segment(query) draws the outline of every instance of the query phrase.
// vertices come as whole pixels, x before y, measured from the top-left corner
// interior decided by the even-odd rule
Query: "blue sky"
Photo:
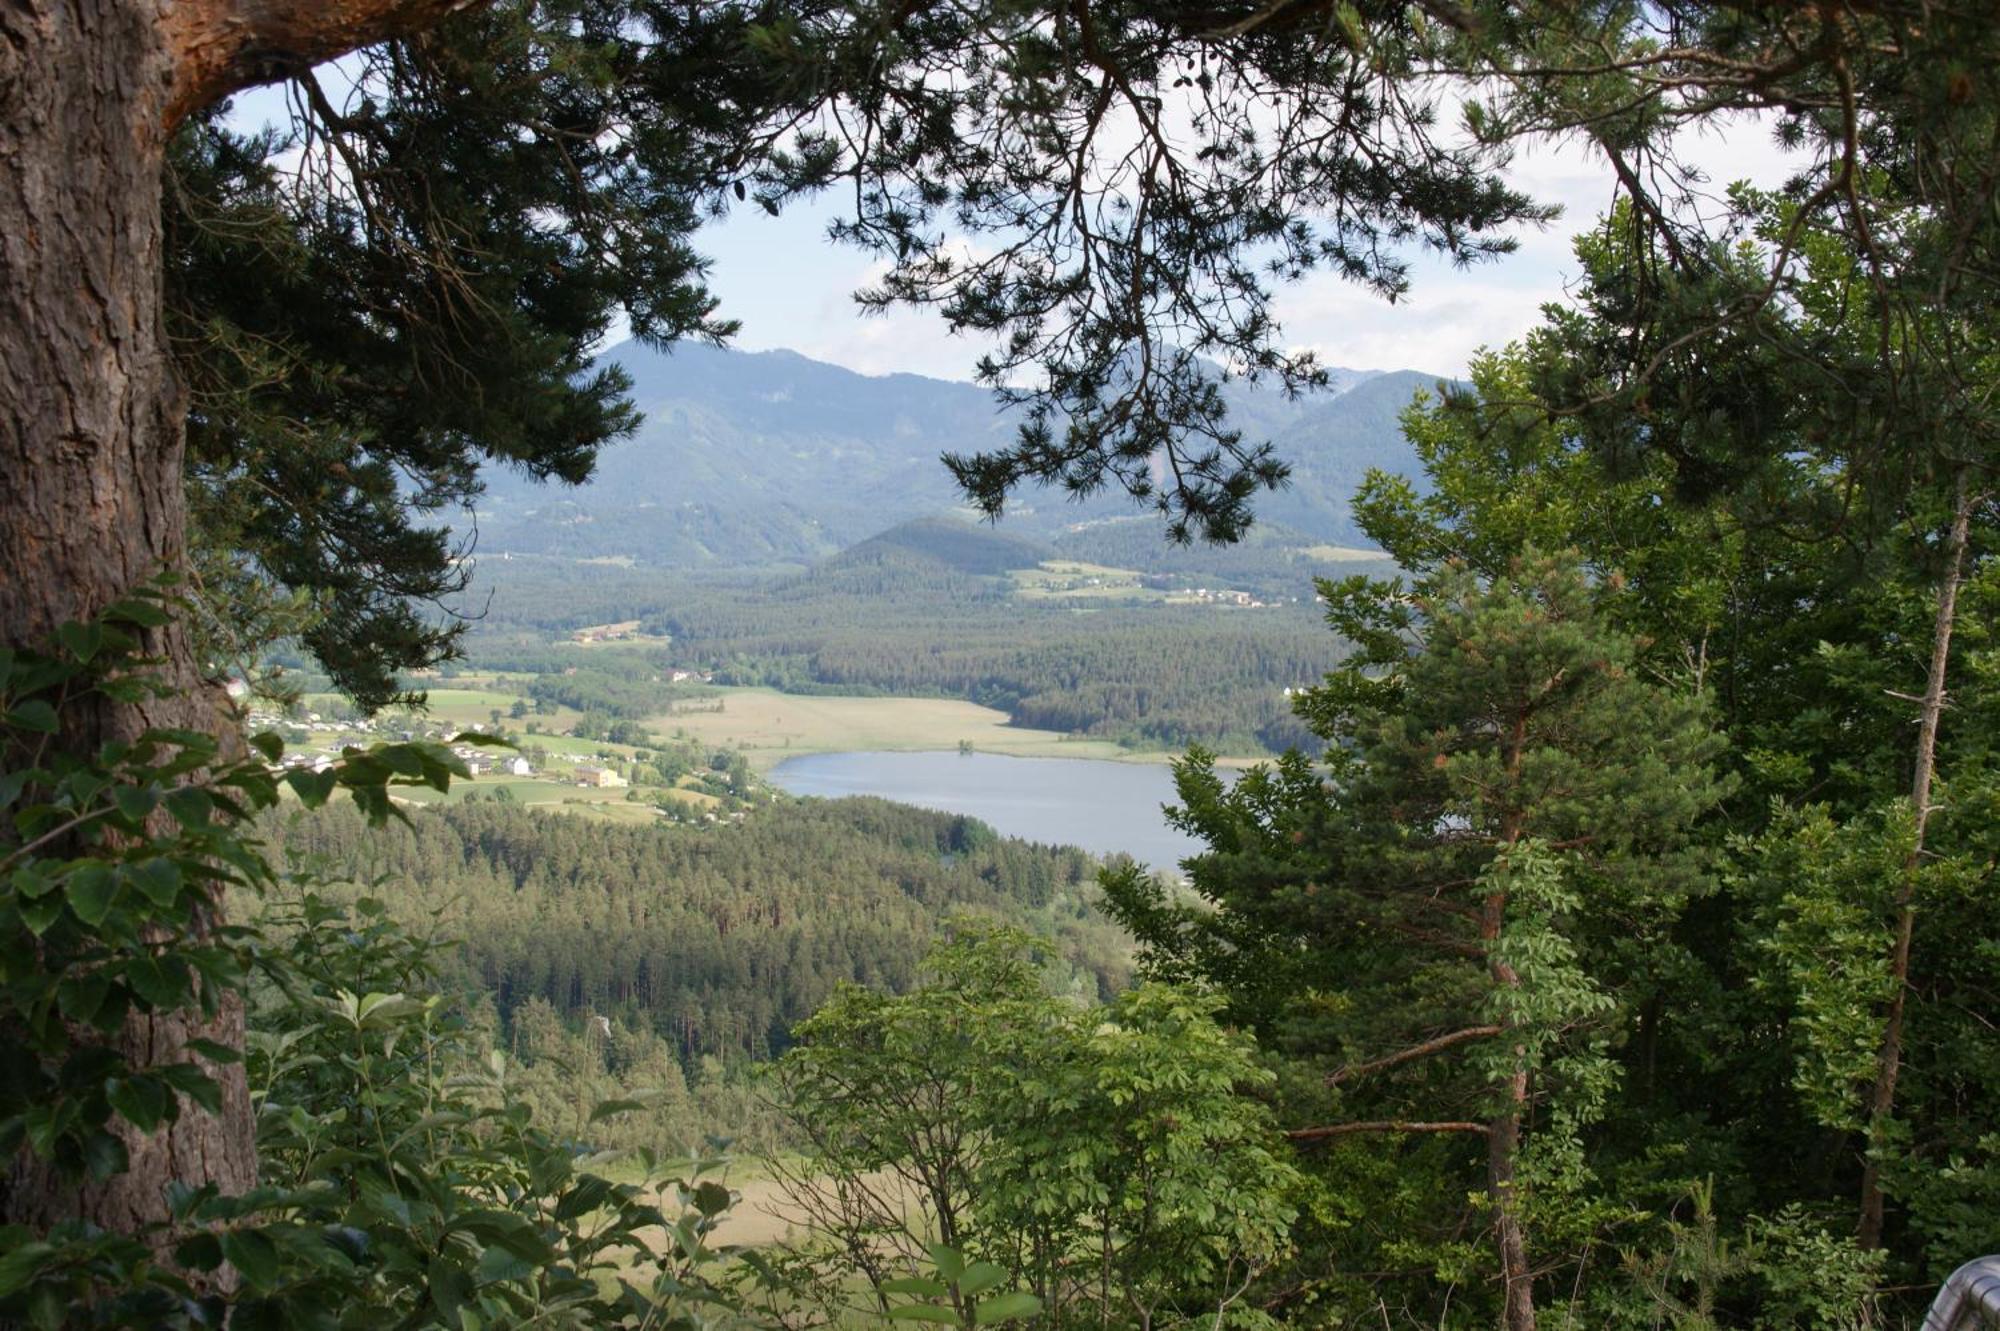
[[[1319,274],[1280,292],[1275,306],[1289,346],[1314,350],[1326,364],[1359,369],[1412,369],[1457,376],[1475,351],[1519,337],[1537,321],[1542,304],[1560,299],[1576,270],[1569,239],[1603,213],[1613,195],[1610,169],[1580,146],[1540,144],[1519,153],[1510,175],[1537,200],[1561,204],[1565,214],[1546,229],[1522,232],[1517,253],[1467,270],[1419,256],[1408,296],[1393,306],[1359,287]],[[863,316],[851,295],[871,277],[871,261],[859,251],[834,246],[824,235],[837,201],[829,199],[773,217],[747,206],[701,232],[697,245],[713,262],[710,280],[725,315],[743,323],[734,345],[746,350],[786,348],[867,374],[910,372],[950,379],[968,379],[982,346],[948,334],[936,316],[919,310]],[[1718,187],[1739,179],[1773,186],[1783,177],[1784,161],[1765,124],[1745,118],[1683,146]],[[239,96],[233,118],[241,126],[283,115],[280,93],[266,87]]]

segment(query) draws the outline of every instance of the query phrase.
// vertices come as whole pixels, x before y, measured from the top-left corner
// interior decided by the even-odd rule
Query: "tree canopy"
[[[589,353],[619,319],[645,340],[726,336],[731,324],[705,291],[695,229],[731,208],[784,209],[823,192],[840,203],[830,238],[866,249],[885,265],[863,306],[918,305],[991,343],[976,372],[1022,412],[1014,445],[947,461],[972,500],[991,513],[1022,483],[1122,489],[1162,512],[1175,539],[1240,537],[1259,491],[1283,483],[1286,462],[1228,420],[1221,376],[1247,373],[1310,389],[1318,368],[1288,346],[1271,301],[1284,284],[1326,269],[1396,299],[1419,249],[1467,263],[1500,255],[1551,211],[1505,183],[1511,145],[1536,134],[1583,140],[1609,163],[1625,201],[1604,232],[1623,278],[1598,286],[1599,312],[1618,338],[1583,348],[1545,393],[1552,407],[1606,423],[1604,448],[1667,451],[1694,489],[1746,474],[1772,397],[1755,367],[1806,350],[1845,410],[1866,412],[1884,466],[1900,466],[1946,423],[1982,430],[1968,378],[1977,322],[1929,309],[1982,309],[1990,262],[1994,173],[1982,166],[1994,99],[1991,26],[1974,6],[1895,4],[1810,10],[1750,5],[1266,4],[803,5],[507,2],[370,46],[333,69],[293,71],[287,128],[247,138],[206,114],[182,130],[167,198],[172,328],[195,395],[190,460],[213,540],[320,602],[307,638],[338,679],[370,703],[391,695],[393,670],[449,649],[453,625],[417,608],[459,585],[467,523],[453,546],[431,516],[476,498],[479,465],[498,462],[571,483],[634,421],[618,374],[589,369]],[[1797,176],[1770,195],[1723,193],[1690,162],[1691,138],[1749,112],[1792,148]],[[1874,338],[1787,346],[1786,313],[1828,246],[1860,258],[1848,297],[1873,310]],[[1705,403],[1704,428],[1678,440],[1629,426],[1670,395]]]

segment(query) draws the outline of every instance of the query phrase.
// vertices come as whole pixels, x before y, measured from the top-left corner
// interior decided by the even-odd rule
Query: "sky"
[[[1322,273],[1280,290],[1273,305],[1288,348],[1314,351],[1325,365],[1362,370],[1411,369],[1457,377],[1475,352],[1517,339],[1538,321],[1543,304],[1561,299],[1577,272],[1570,239],[1603,214],[1614,196],[1611,168],[1579,143],[1541,144],[1519,151],[1508,175],[1536,200],[1561,205],[1563,215],[1545,228],[1522,228],[1516,253],[1462,270],[1428,256],[1414,255],[1411,290],[1394,305],[1363,288]],[[949,334],[935,314],[917,309],[864,315],[852,297],[880,271],[875,261],[857,249],[836,246],[824,236],[836,202],[829,198],[771,217],[752,205],[701,231],[695,245],[713,261],[709,282],[724,315],[743,325],[732,345],[745,351],[787,349],[866,374],[912,373],[968,381],[983,344]],[[1682,145],[1684,155],[1703,168],[1715,188],[1741,179],[1772,187],[1784,179],[1786,159],[1765,122],[1744,117]],[[243,128],[284,116],[282,96],[276,88],[261,88],[238,97],[231,119]]]
[[[1538,201],[1561,204],[1563,215],[1546,228],[1521,230],[1516,253],[1466,269],[1418,255],[1409,293],[1394,305],[1361,287],[1321,273],[1280,291],[1274,306],[1290,348],[1313,350],[1326,365],[1365,370],[1411,369],[1457,377],[1481,348],[1499,348],[1532,328],[1544,303],[1559,301],[1578,270],[1570,239],[1607,211],[1614,194],[1610,166],[1580,145],[1538,144],[1518,154],[1508,175]],[[955,380],[968,380],[982,345],[949,335],[934,313],[902,309],[887,316],[861,313],[851,297],[873,274],[870,257],[824,239],[830,204],[773,218],[747,207],[701,233],[696,246],[715,261],[709,280],[725,315],[743,322],[733,345],[748,351],[784,348],[868,374],[908,372]],[[1745,118],[1683,146],[1716,188],[1741,179],[1775,187],[1786,175],[1786,160],[1765,123]]]

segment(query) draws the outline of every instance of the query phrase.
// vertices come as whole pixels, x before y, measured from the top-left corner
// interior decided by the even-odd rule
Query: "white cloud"
[[[1518,155],[1508,175],[1537,200],[1561,205],[1563,214],[1547,228],[1522,232],[1517,253],[1462,271],[1429,259],[1416,263],[1410,295],[1393,306],[1338,278],[1318,274],[1278,295],[1275,308],[1290,345],[1315,351],[1325,363],[1359,369],[1413,368],[1448,374],[1461,374],[1475,351],[1498,348],[1524,335],[1540,320],[1542,305],[1563,299],[1567,285],[1580,276],[1571,241],[1604,214],[1615,198],[1613,169],[1597,153],[1575,142],[1535,144]],[[1796,161],[1776,146],[1766,122],[1745,119],[1684,142],[1681,148],[1709,179],[1703,193],[1718,196],[1723,187],[1742,179],[1773,187],[1796,167]]]
[[[1612,169],[1601,157],[1575,142],[1532,144],[1519,153],[1508,174],[1536,199],[1561,205],[1564,214],[1546,229],[1523,231],[1516,254],[1465,270],[1428,258],[1417,258],[1410,295],[1393,305],[1350,283],[1322,273],[1277,293],[1276,307],[1289,345],[1314,349],[1329,364],[1366,369],[1416,368],[1444,374],[1461,374],[1473,352],[1518,338],[1538,321],[1542,304],[1560,299],[1577,274],[1570,239],[1604,213],[1614,197]],[[704,233],[700,243],[717,259],[712,282],[728,314],[745,322],[738,344],[748,350],[785,347],[871,375],[902,371],[955,379],[969,378],[982,344],[949,335],[933,313],[911,309],[864,317],[850,295],[878,272],[865,255],[828,244],[823,229],[835,210],[830,205],[800,209],[781,219],[741,214]],[[1788,162],[1763,121],[1742,119],[1690,139],[1683,148],[1709,175],[1714,193],[1739,178],[1774,186],[1787,174]]]

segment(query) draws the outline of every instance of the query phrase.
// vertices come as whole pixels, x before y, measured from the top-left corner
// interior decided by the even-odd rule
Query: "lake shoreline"
[[[794,755],[770,769],[765,779],[795,798],[873,797],[976,819],[1000,835],[1048,845],[1072,845],[1099,856],[1128,855],[1157,871],[1176,872],[1181,861],[1205,847],[1168,823],[1162,807],[1179,802],[1170,772],[1161,764],[932,749],[923,751],[872,750]]]
[[[1101,737],[1052,731],[1019,725],[1005,712],[961,699],[903,696],[786,693],[770,687],[722,686],[712,695],[715,706],[702,699],[650,715],[643,724],[659,735],[683,734],[713,745],[740,750],[755,771],[765,775],[790,758],[818,754],[858,752],[903,753],[953,752],[968,742],[974,751],[1009,756],[1109,762],[1160,768],[1184,756],[1180,750],[1134,749]],[[1238,753],[1217,758],[1218,765],[1239,770],[1272,758]]]

